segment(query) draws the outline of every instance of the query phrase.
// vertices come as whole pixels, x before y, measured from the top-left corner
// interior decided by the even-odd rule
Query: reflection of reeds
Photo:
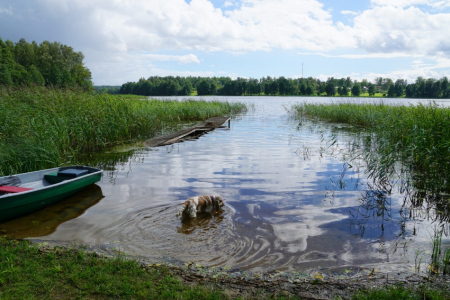
[[[426,204],[430,205],[427,210],[432,209],[439,212],[436,216],[442,223],[450,220],[448,196],[450,189],[450,163],[448,159],[448,154],[450,150],[450,109],[440,107],[434,103],[426,105],[409,106],[389,105],[382,103],[369,103],[339,102],[330,104],[319,104],[305,103],[295,106],[300,115],[335,122],[343,122],[353,125],[353,129],[349,128],[339,129],[352,133],[351,138],[360,149],[348,151],[354,153],[345,159],[362,158],[367,165],[367,175],[378,185],[389,185],[393,178],[401,179],[400,190],[405,193],[405,201],[415,207],[422,207]],[[337,137],[333,135],[331,145],[337,141]]]
[[[400,211],[402,222],[400,237],[406,233],[404,223],[406,219],[424,218],[439,224],[440,228],[432,237],[431,256],[428,270],[433,273],[450,274],[450,249],[442,249],[442,234],[449,235],[447,225],[450,220],[450,204],[449,200],[450,184],[450,163],[448,159],[450,148],[450,109],[440,107],[435,104],[411,106],[397,106],[380,103],[376,104],[359,104],[347,102],[328,104],[313,104],[305,103],[295,106],[300,115],[335,122],[349,123],[353,128],[341,128],[352,143],[348,148],[350,155],[343,158],[350,161],[360,159],[366,163],[368,177],[373,180],[362,199],[361,206],[357,208],[354,216],[361,225],[361,234],[364,234],[364,220],[371,216],[378,217],[382,220],[391,219],[387,195],[391,193],[393,187],[397,186],[405,198],[404,206]],[[338,142],[338,133],[337,126],[332,130],[331,138],[328,142],[332,146]],[[419,272],[423,256],[417,249],[415,263],[415,268]]]
[[[118,144],[148,138],[155,132],[168,125],[183,121],[203,120],[213,116],[236,113],[246,108],[243,103],[233,103],[214,101],[202,101],[186,100],[182,101],[168,100],[147,100],[127,99],[106,94],[94,94],[77,90],[50,89],[42,87],[14,89],[0,88],[0,175],[31,171],[76,162],[79,154],[100,150]]]
[[[367,149],[377,150],[366,152],[366,157],[369,161],[368,172],[371,177],[386,178],[396,172],[396,162],[400,161],[409,168],[412,173],[419,173],[428,184],[443,186],[450,189],[450,184],[447,179],[450,174],[450,164],[448,160],[448,154],[450,146],[450,109],[440,107],[434,103],[427,105],[408,106],[390,105],[382,103],[374,104],[360,104],[349,102],[341,102],[330,104],[318,104],[304,103],[295,107],[304,116],[318,117],[333,122],[340,122],[371,129],[372,134],[365,134],[363,141]]]

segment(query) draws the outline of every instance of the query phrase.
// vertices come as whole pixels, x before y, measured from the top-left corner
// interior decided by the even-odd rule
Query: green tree
[[[369,96],[374,96],[375,94],[375,85],[371,83],[369,83],[368,86],[368,90]]]
[[[397,80],[394,86],[394,92],[396,97],[399,97],[403,96],[404,89],[403,82],[401,80]]]
[[[327,96],[334,96],[336,92],[335,85],[333,81],[329,81],[325,88],[325,93],[326,91]]]
[[[167,87],[167,95],[171,96],[175,95],[179,95],[178,94],[181,89],[181,88],[177,81],[171,79]]]
[[[388,91],[390,86],[394,84],[393,83],[392,79],[388,78],[383,78],[382,81],[381,87],[383,91]]]
[[[12,85],[13,83],[9,69],[7,65],[5,64],[0,64],[0,85]]]
[[[288,91],[288,80],[284,77],[282,76],[278,78],[278,82],[279,92],[280,95],[286,95]]]
[[[31,83],[34,84],[41,85],[45,85],[45,80],[44,78],[37,68],[33,65],[31,65],[28,70],[29,75],[30,73]]]
[[[406,93],[406,97],[409,98],[416,98],[417,96],[417,91],[416,84],[411,84],[407,85],[405,92]]]
[[[273,95],[277,95],[279,91],[278,86],[278,85],[277,81],[273,80],[270,85],[270,94]]]
[[[301,83],[299,90],[301,94],[302,95],[306,95],[306,91],[307,87],[305,83]]]
[[[416,80],[415,84],[416,86],[416,97],[421,98],[426,97],[426,83],[424,78],[420,77],[419,76]]]
[[[77,64],[71,68],[70,72],[72,76],[77,84],[85,89],[89,89],[92,88],[91,73],[89,69],[85,67],[80,63],[81,64]]]
[[[447,77],[445,77],[441,79],[441,83],[442,95],[443,98],[449,98],[450,94],[450,87],[449,82]]]
[[[355,96],[360,96],[361,92],[361,87],[359,83],[355,82],[351,90],[352,95]]]
[[[368,88],[369,84],[369,83],[367,79],[363,79],[361,82],[361,87],[364,88]]]
[[[388,97],[392,98],[395,97],[395,89],[394,85],[390,85],[388,89]]]
[[[345,81],[345,85],[347,88],[351,88],[353,87],[353,83],[350,77],[347,77]]]
[[[193,88],[191,83],[188,80],[183,86],[180,91],[179,94],[180,95],[186,96],[190,96],[192,93]]]
[[[348,90],[346,86],[342,86],[339,90],[339,95],[342,96],[347,96],[348,94]]]
[[[65,87],[67,87],[74,86],[76,83],[75,79],[74,79],[69,71],[70,70],[65,69],[62,71],[61,80],[61,85]]]
[[[197,87],[197,94],[200,95],[210,95],[211,93],[210,88],[211,90],[211,84],[206,80],[201,80]]]
[[[31,79],[26,69],[21,65],[16,63],[11,73],[11,77],[14,85],[26,85],[30,83],[31,83]]]

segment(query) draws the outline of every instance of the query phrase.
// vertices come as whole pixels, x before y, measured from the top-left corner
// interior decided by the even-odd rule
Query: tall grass
[[[359,291],[357,294],[353,295],[351,299],[356,300],[393,300],[391,299],[400,300],[443,300],[450,299],[446,293],[437,289],[433,289],[425,287],[425,286],[413,289],[400,286],[391,286],[389,287],[379,288],[375,288],[368,291]]]
[[[115,95],[89,93],[80,90],[60,89],[50,89],[41,87],[15,89],[7,88],[0,88],[0,175],[13,174],[62,165],[76,162],[78,154],[101,150],[119,143],[124,143],[149,137],[162,128],[175,122],[203,120],[213,116],[236,113],[246,108],[244,104],[213,101],[209,102],[189,100],[182,101],[168,100],[147,100],[125,99]]]
[[[428,268],[431,273],[441,273],[444,275],[450,275],[450,248],[444,248],[442,244],[443,229],[440,230],[435,230],[434,234],[431,238],[431,259]]]
[[[329,104],[320,104],[304,103],[294,107],[304,116],[318,118],[332,122],[338,122],[347,123],[361,128],[359,138],[365,149],[365,158],[368,162],[368,171],[369,177],[387,180],[392,175],[398,173],[398,162],[402,162],[403,168],[399,171],[412,177],[416,184],[420,182],[420,189],[430,189],[436,191],[450,191],[450,185],[448,179],[450,175],[450,109],[441,107],[433,103],[426,105],[421,104],[414,106],[389,105],[384,103],[373,103],[361,104],[349,102],[340,102]]]

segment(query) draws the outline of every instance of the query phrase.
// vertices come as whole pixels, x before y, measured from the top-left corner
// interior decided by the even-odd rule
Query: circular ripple
[[[175,215],[179,209],[179,205],[172,205],[167,207],[151,208],[128,214],[100,234],[108,240],[115,243],[118,248],[130,254],[141,255],[148,257],[173,257],[185,261],[194,261],[209,265],[224,265],[230,263],[230,258],[249,249],[252,243],[248,238],[243,238],[233,230],[232,210],[226,207],[220,212],[213,214],[207,214],[191,219],[184,219],[176,218]]]

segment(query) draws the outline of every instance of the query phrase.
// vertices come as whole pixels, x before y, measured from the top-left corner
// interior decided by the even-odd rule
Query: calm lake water
[[[328,98],[277,97],[235,97],[228,100],[254,104],[254,109],[232,118],[231,128],[219,128],[197,139],[158,148],[130,148],[94,156],[91,162],[105,169],[102,181],[71,198],[47,209],[0,225],[0,233],[21,238],[30,237],[55,244],[88,244],[104,250],[118,249],[132,255],[140,256],[152,261],[165,260],[192,261],[211,266],[226,266],[248,270],[307,270],[315,268],[337,269],[361,266],[390,270],[413,271],[418,248],[425,263],[429,259],[431,235],[437,226],[447,229],[447,225],[433,222],[434,212],[424,209],[409,210],[404,204],[404,196],[395,189],[389,194],[373,187],[364,174],[364,162],[345,163],[349,150],[345,131],[338,131],[342,125],[305,121],[299,126],[299,120],[291,117],[285,109],[303,101],[332,101]],[[220,194],[226,202],[224,210],[216,215],[185,221],[176,218],[175,214],[183,201],[192,196]],[[331,146],[328,141],[332,133],[338,132],[338,143]]]

